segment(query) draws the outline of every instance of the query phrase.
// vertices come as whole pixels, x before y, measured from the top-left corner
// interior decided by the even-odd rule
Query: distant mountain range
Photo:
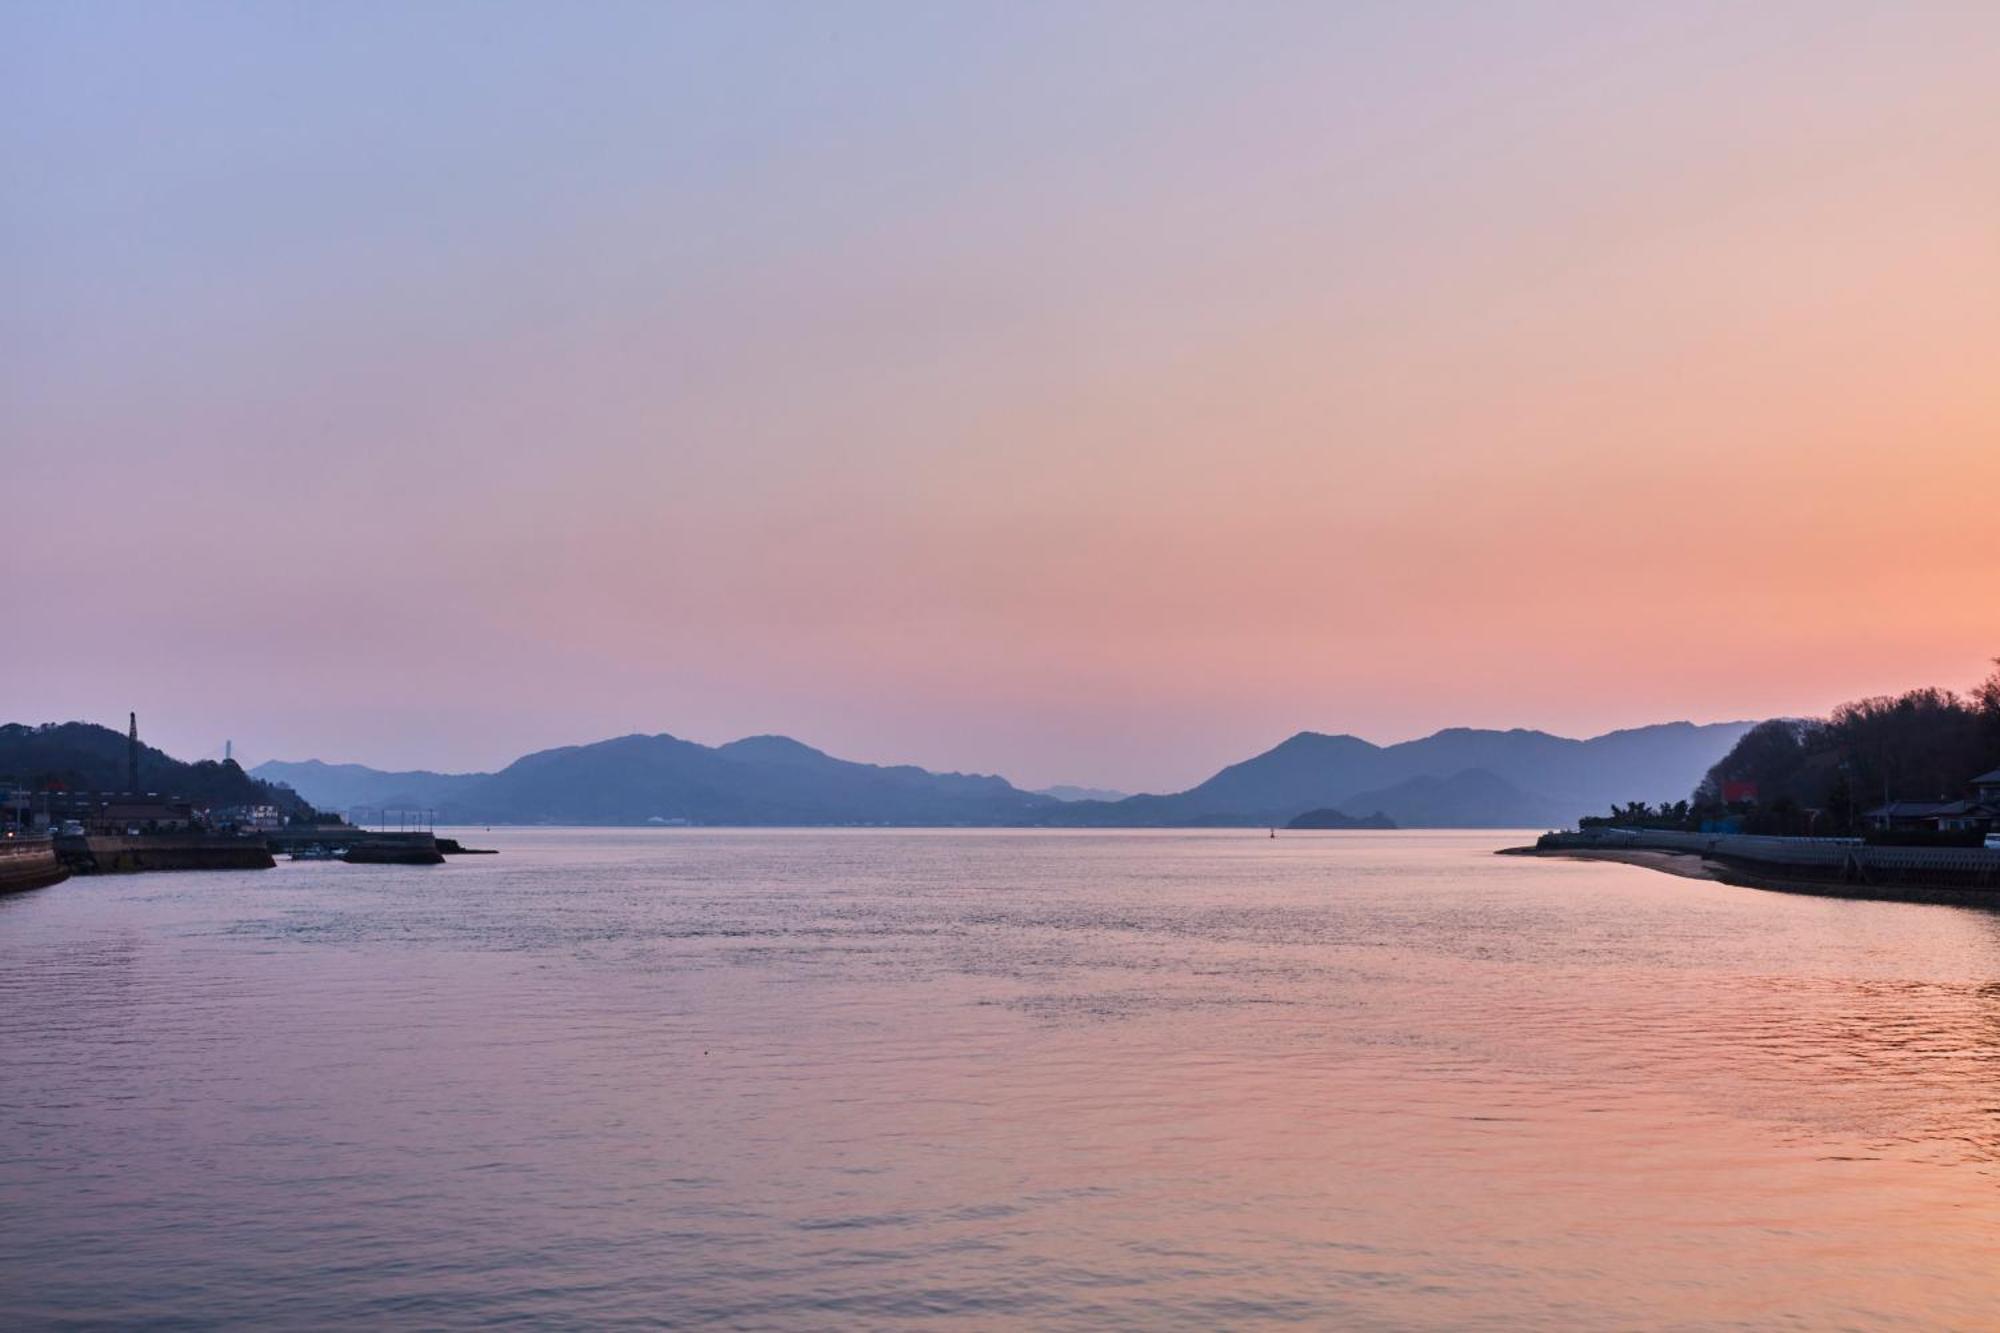
[[[257,765],[250,772],[265,781],[289,786],[319,809],[342,812],[353,809],[447,810],[456,806],[463,794],[491,776],[483,773],[453,774],[425,771],[384,771],[353,763],[330,764],[314,759],[301,762],[272,761]]]
[[[434,809],[445,822],[600,824],[680,823],[730,825],[997,825],[1033,823],[1040,811],[1062,805],[1057,799],[1018,790],[999,777],[932,772],[913,766],[881,766],[840,760],[789,738],[759,735],[712,748],[663,734],[637,735],[530,754],[496,773],[382,772],[351,764],[266,762],[254,771],[335,809],[366,808]]]
[[[1472,768],[1444,778],[1427,775],[1412,777],[1386,788],[1360,793],[1346,799],[1346,804],[1356,810],[1378,811],[1408,827],[1527,827],[1569,824],[1576,816],[1564,802],[1530,794],[1485,768]]]
[[[1693,725],[1684,721],[1575,740],[1527,730],[1450,729],[1416,741],[1381,747],[1351,736],[1304,732],[1181,793],[1108,799],[1065,787],[1029,793],[999,777],[847,762],[785,737],[759,736],[711,747],[665,735],[635,735],[530,754],[496,773],[385,772],[351,764],[269,762],[251,770],[256,777],[290,786],[321,809],[427,808],[445,822],[482,823],[1141,827],[1276,826],[1310,811],[1386,817],[1410,827],[1542,827],[1563,825],[1620,801],[1681,799],[1752,724]]]
[[[1681,722],[1615,732],[1583,741],[1530,730],[1446,729],[1425,738],[1384,747],[1350,736],[1304,732],[1183,792],[1165,796],[1137,796],[1115,803],[1073,802],[1051,817],[1050,823],[1167,825],[1284,823],[1304,811],[1330,808],[1353,814],[1383,813],[1407,827],[1559,827],[1620,800],[1682,798],[1753,723],[1744,722],[1701,725]],[[1656,791],[1662,797],[1629,797],[1618,793]]]

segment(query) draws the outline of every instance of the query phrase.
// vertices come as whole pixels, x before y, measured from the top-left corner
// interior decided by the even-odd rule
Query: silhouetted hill
[[[1772,720],[1750,730],[1710,771],[1693,794],[1690,819],[1732,814],[1751,832],[1782,834],[1862,832],[1869,809],[1889,800],[1947,801],[1963,797],[1974,777],[2000,767],[2000,658],[1993,672],[1965,694],[1933,687],[1848,702],[1823,718]],[[1730,787],[1738,794],[1725,802]]]
[[[55,785],[71,791],[123,792],[129,787],[127,735],[107,727],[81,722],[36,725],[0,724],[0,785],[19,785],[40,791]],[[138,762],[139,791],[185,800],[198,807],[271,804],[290,814],[306,814],[307,802],[292,790],[270,784],[245,773],[233,760],[184,763],[142,742]]]
[[[1257,757],[1229,766],[1198,786],[1174,795],[1141,795],[1119,802],[1072,802],[1052,817],[1053,822],[1088,826],[1285,823],[1301,812],[1321,808],[1374,810],[1386,792],[1417,779],[1453,780],[1473,769],[1518,790],[1512,797],[1490,788],[1481,796],[1470,782],[1443,788],[1416,787],[1398,794],[1412,816],[1427,808],[1436,814],[1421,819],[1384,807],[1402,826],[1453,826],[1481,811],[1512,811],[1502,825],[1520,826],[1512,813],[1542,812],[1525,824],[1564,824],[1618,800],[1656,800],[1686,790],[1750,728],[1751,723],[1695,724],[1676,722],[1577,740],[1530,730],[1447,729],[1421,739],[1384,747],[1351,736],[1301,732]],[[1496,815],[1484,814],[1472,826],[1495,824]],[[1653,792],[1651,798],[1610,794]]]
[[[882,766],[844,761],[784,736],[756,736],[712,748],[664,734],[631,736],[530,754],[494,774],[379,773],[357,765],[267,764],[257,771],[283,775],[320,800],[361,806],[406,804],[435,808],[446,822],[624,824],[664,821],[730,825],[1003,825],[1035,822],[1039,811],[1059,805],[1054,799],[1020,791],[998,777],[932,772],[913,766]]]
[[[1284,810],[1295,814],[1307,808],[1339,806],[1379,770],[1383,749],[1353,736],[1301,732],[1261,755],[1225,768],[1198,786],[1169,799],[1183,806],[1250,813]]]
[[[1292,830],[1346,830],[1365,829],[1390,830],[1397,827],[1397,822],[1380,812],[1360,817],[1351,816],[1338,809],[1322,808],[1305,812],[1288,821],[1285,827]]]
[[[1469,769],[1449,777],[1418,776],[1384,789],[1357,794],[1349,799],[1351,808],[1381,810],[1403,827],[1492,828],[1541,828],[1569,823],[1577,816],[1563,804],[1525,792],[1487,769]]]
[[[259,766],[258,775],[285,779],[323,807],[434,807],[446,822],[637,824],[651,821],[751,825],[911,824],[918,825],[1173,827],[1280,825],[1311,810],[1384,811],[1403,826],[1517,826],[1561,824],[1615,801],[1660,799],[1691,787],[1749,725],[1674,723],[1576,741],[1535,731],[1446,730],[1420,740],[1384,747],[1352,737],[1302,732],[1263,754],[1233,765],[1186,792],[1108,800],[1066,800],[1018,789],[1000,778],[850,762],[783,736],[756,736],[711,747],[663,735],[635,735],[528,755],[494,774],[386,773],[351,765],[273,763]]]
[[[482,773],[452,774],[425,771],[381,771],[357,764],[328,764],[316,759],[299,762],[269,761],[250,770],[256,778],[288,785],[321,809],[337,812],[374,809],[436,810],[441,821],[452,822],[456,807],[467,790],[491,775]]]

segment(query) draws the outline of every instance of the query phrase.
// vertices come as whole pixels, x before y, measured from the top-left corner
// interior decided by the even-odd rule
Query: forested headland
[[[1992,673],[1965,692],[1930,687],[1843,703],[1827,717],[1779,719],[1761,723],[1745,733],[1686,800],[1652,807],[1641,801],[1613,807],[1610,816],[1585,819],[1585,824],[1684,829],[1730,821],[1744,832],[1800,836],[1852,835],[1863,831],[1866,813],[1891,801],[1953,799],[1962,795],[1973,778],[2000,767],[2000,657]]]

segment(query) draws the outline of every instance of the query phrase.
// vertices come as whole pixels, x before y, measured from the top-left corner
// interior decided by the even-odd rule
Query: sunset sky
[[[783,731],[847,757],[1153,790],[1179,787],[1304,727],[1395,741],[1448,725],[1534,726],[1580,736],[1631,724],[1814,712],[1855,694],[1977,680],[2000,647],[2000,5],[1733,4],[63,4],[4,2],[0,23],[0,483],[8,590],[0,720],[141,720],[170,752],[479,769],[544,746],[659,730],[706,742]]]

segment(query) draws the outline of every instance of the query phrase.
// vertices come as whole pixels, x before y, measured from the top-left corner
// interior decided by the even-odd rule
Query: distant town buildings
[[[24,788],[0,789],[0,831],[29,832],[66,829],[93,834],[181,833],[203,831],[270,832],[284,827],[284,813],[275,805],[264,804],[201,808],[182,798],[142,792],[32,792]]]
[[[64,793],[50,794],[47,806],[48,817],[53,825],[78,824],[88,833],[112,834],[189,832],[200,826],[197,812],[189,802],[148,793]]]

